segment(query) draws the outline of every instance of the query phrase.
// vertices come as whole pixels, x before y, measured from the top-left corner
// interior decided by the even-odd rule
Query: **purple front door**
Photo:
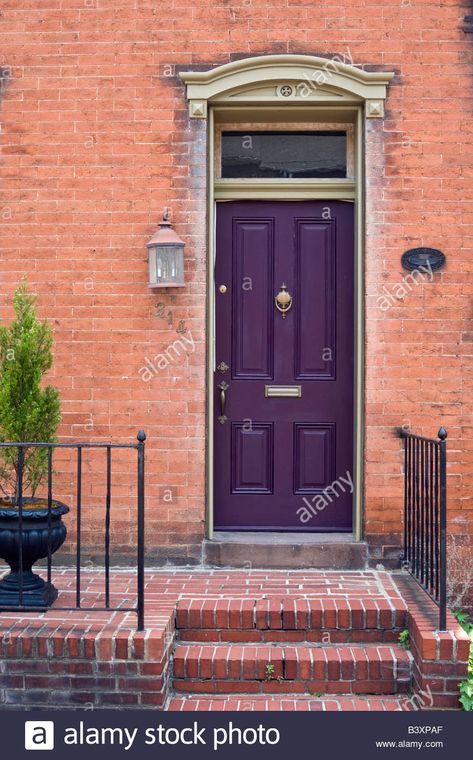
[[[215,267],[216,328],[214,492],[215,530],[306,531],[348,531],[352,530],[353,473],[354,334],[354,204],[340,201],[277,202],[245,201],[218,204]]]

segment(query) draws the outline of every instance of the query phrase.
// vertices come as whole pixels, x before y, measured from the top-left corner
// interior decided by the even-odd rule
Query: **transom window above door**
[[[300,114],[300,122],[276,120],[271,113],[260,114],[254,121],[243,120],[237,113],[234,119],[224,118],[230,114],[218,111],[211,114],[215,119],[213,154],[213,179],[215,195],[221,200],[233,197],[231,193],[242,192],[247,199],[251,190],[259,199],[261,187],[267,193],[269,189],[273,197],[286,197],[288,188],[293,193],[296,187],[303,197],[314,197],[318,184],[324,185],[323,194],[326,199],[329,183],[335,193],[343,187],[345,197],[352,197],[356,173],[355,128],[351,114],[337,121],[309,119],[307,114]]]
[[[306,130],[289,131],[269,130],[226,131],[222,129],[221,137],[220,175],[222,179],[241,178],[305,179],[310,178],[347,178],[347,131],[325,130],[310,131]]]

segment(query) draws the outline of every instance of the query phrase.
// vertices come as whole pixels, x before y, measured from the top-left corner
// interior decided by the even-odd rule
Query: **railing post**
[[[408,482],[408,442],[407,433],[404,427],[401,427],[399,433],[400,437],[403,442],[404,452],[404,542],[402,559],[404,566],[408,559]]]
[[[137,627],[139,631],[144,631],[144,570],[145,516],[145,505],[144,500],[145,488],[144,484],[145,464],[145,445],[146,435],[144,431],[140,430],[137,435],[138,443],[137,501],[138,519],[137,553]]]
[[[18,552],[19,592],[18,602],[20,607],[23,605],[24,591],[23,564],[23,480],[24,458],[24,449],[21,443],[18,447],[18,453],[16,485],[16,497],[18,504],[18,530],[18,541],[19,539]]]
[[[107,471],[106,480],[106,487],[105,524],[105,560],[104,564],[105,570],[105,606],[108,610],[110,606],[110,537],[111,515],[111,447],[107,445],[106,454],[106,467]]]
[[[77,484],[76,491],[77,508],[76,525],[76,606],[79,610],[81,606],[81,531],[82,524],[81,522],[82,502],[82,448],[77,445],[77,471],[76,480]]]
[[[53,501],[52,490],[52,447],[48,445],[47,450],[47,490],[48,512],[47,521],[48,525],[47,556],[47,581],[49,587],[52,582],[52,505]]]
[[[438,433],[440,454],[440,541],[440,562],[439,605],[440,609],[439,618],[439,630],[446,630],[447,594],[447,457],[446,444],[447,432],[444,427],[441,427]]]

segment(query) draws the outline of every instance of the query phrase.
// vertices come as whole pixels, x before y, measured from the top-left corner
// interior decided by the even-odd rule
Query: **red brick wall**
[[[23,271],[39,295],[41,312],[53,321],[57,355],[52,379],[62,392],[64,415],[61,433],[64,437],[130,439],[141,426],[148,433],[148,550],[161,545],[160,558],[197,559],[204,529],[205,395],[205,170],[189,149],[204,136],[205,123],[188,120],[183,86],[175,73],[181,69],[216,65],[243,56],[285,52],[327,55],[350,53],[355,64],[394,70],[397,75],[389,91],[386,118],[367,124],[366,327],[366,427],[365,532],[384,547],[397,544],[401,512],[401,453],[393,428],[403,424],[433,436],[442,422],[450,434],[450,521],[453,533],[471,530],[472,440],[472,239],[472,41],[462,30],[466,6],[457,0],[441,3],[431,0],[334,0],[328,5],[305,0],[195,0],[134,3],[130,0],[3,0],[1,66],[10,79],[3,89],[1,293],[9,297]],[[147,287],[146,242],[154,231],[164,206],[171,206],[176,229],[185,240],[187,289],[177,295],[151,294]],[[402,251],[420,243],[443,248],[448,258],[447,268],[384,311],[379,307],[384,285],[390,293],[405,274],[398,264]],[[146,384],[139,375],[143,363],[178,338],[181,319],[195,342],[195,349]],[[177,487],[177,501],[164,501],[162,488]],[[11,314],[2,297],[1,317]],[[123,546],[131,540],[124,529]]]

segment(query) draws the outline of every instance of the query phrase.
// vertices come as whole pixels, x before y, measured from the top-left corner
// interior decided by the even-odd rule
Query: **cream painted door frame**
[[[353,534],[359,541],[362,535],[363,453],[363,353],[364,338],[363,319],[363,188],[362,184],[363,152],[363,113],[360,107],[337,109],[329,112],[332,117],[344,115],[354,127],[354,176],[348,180],[250,180],[227,181],[216,179],[215,154],[216,125],[224,124],[221,119],[232,119],[228,123],[235,129],[234,118],[238,115],[245,118],[245,127],[250,123],[256,128],[263,123],[267,125],[265,109],[225,108],[222,114],[217,107],[208,109],[208,153],[209,157],[208,186],[208,260],[207,285],[208,293],[207,354],[208,358],[207,375],[207,537],[212,540],[214,507],[213,490],[214,475],[213,466],[214,441],[213,436],[214,408],[213,399],[214,374],[216,361],[215,352],[215,310],[214,287],[216,203],[231,200],[328,200],[335,199],[355,203],[356,234],[355,239],[355,320],[354,329],[355,351],[354,416],[354,483]],[[289,108],[286,112],[292,126],[297,122],[301,126],[308,123],[306,119],[296,120],[303,113]],[[310,119],[315,120],[317,115],[324,121],[327,117],[325,110],[317,109],[319,113],[309,112]],[[278,128],[282,128],[282,123],[278,121]]]

